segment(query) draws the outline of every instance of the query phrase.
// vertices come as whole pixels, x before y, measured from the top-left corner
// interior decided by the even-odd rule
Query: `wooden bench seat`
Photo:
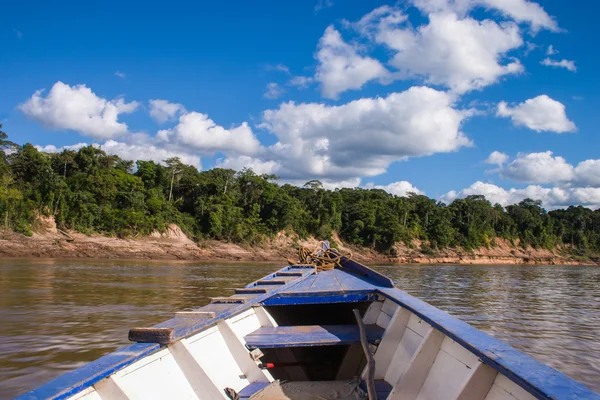
[[[359,344],[360,340],[359,328],[355,325],[311,325],[307,326],[294,326],[262,327],[244,337],[246,344],[249,349],[262,348],[281,348],[315,346],[344,345]],[[384,332],[384,329],[376,325],[366,325],[367,337],[370,343],[378,343],[381,339]]]

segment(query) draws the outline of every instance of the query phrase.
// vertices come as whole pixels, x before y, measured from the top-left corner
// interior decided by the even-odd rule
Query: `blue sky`
[[[0,120],[11,139],[19,143],[31,142],[47,152],[91,142],[124,158],[161,160],[173,155],[204,169],[220,166],[234,168],[253,167],[257,172],[277,174],[283,181],[298,184],[318,178],[329,188],[347,186],[380,187],[398,195],[415,190],[445,201],[470,194],[485,194],[490,200],[507,205],[527,197],[541,198],[549,209],[576,203],[600,208],[600,139],[597,134],[599,101],[598,56],[592,17],[600,8],[593,2],[571,2],[567,8],[563,0],[409,0],[397,2],[318,0],[312,1],[229,2],[149,4],[106,1],[95,5],[78,2],[11,2],[3,6],[3,24],[0,30],[0,75],[3,79],[0,100]]]

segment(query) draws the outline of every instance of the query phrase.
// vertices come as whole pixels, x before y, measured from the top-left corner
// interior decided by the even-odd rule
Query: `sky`
[[[400,196],[414,191],[445,202],[472,194],[484,194],[491,202],[509,205],[527,198],[541,199],[548,210],[577,204],[600,209],[599,93],[597,29],[594,17],[600,10],[597,2],[554,0],[408,0],[393,2],[341,0],[181,2],[160,3],[37,1],[9,2],[3,5],[3,23],[0,27],[0,122],[11,140],[50,152],[92,144],[126,159],[160,161],[174,156],[203,170],[220,167],[278,175],[280,181],[300,185],[317,178],[328,188],[352,187],[379,188]]]

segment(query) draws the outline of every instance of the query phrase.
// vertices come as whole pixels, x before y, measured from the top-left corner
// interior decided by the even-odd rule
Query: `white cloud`
[[[269,64],[265,66],[265,69],[269,71],[279,71],[289,75],[290,74],[290,70],[289,69],[286,65],[282,64],[277,64],[273,65]]]
[[[318,12],[322,10],[323,9],[332,7],[334,4],[332,0],[317,0],[317,3],[314,8],[315,12]]]
[[[559,53],[560,52],[555,49],[554,49],[553,45],[549,45],[546,52],[547,55],[554,55]]]
[[[126,74],[119,71],[116,71],[114,75],[122,79],[126,78]]]
[[[239,171],[245,168],[250,168],[257,174],[275,174],[279,167],[279,163],[276,161],[266,161],[256,158],[245,156],[240,156],[238,157],[231,157],[224,159],[219,159],[217,162],[217,167]]]
[[[474,8],[478,6],[493,10],[497,10],[503,15],[520,23],[529,23],[534,32],[544,28],[555,32],[560,30],[555,20],[550,16],[546,12],[540,5],[534,2],[526,0],[412,0],[413,4],[425,13],[454,12],[460,15],[465,15]]]
[[[600,188],[563,188],[553,187],[547,188],[537,185],[531,185],[521,189],[514,188],[506,189],[493,184],[477,181],[467,188],[459,191],[451,191],[441,197],[442,201],[449,203],[457,198],[463,198],[470,195],[483,195],[492,203],[499,203],[504,206],[517,203],[527,198],[538,200],[542,200],[544,207],[550,210],[552,209],[561,208],[571,205],[581,205],[595,209],[600,208]]]
[[[180,116],[178,124],[173,128],[159,131],[156,138],[160,141],[185,148],[190,151],[194,150],[206,154],[213,154],[217,152],[223,152],[227,153],[231,152],[246,155],[253,155],[260,149],[260,144],[248,124],[244,122],[239,126],[228,129],[218,125],[205,114],[194,112],[190,112]]]
[[[366,185],[367,188],[381,189],[391,194],[401,197],[406,197],[409,193],[424,194],[423,192],[409,182],[407,181],[399,181],[384,185],[374,185],[371,183]]]
[[[314,78],[306,76],[296,76],[291,79],[288,83],[289,85],[294,86],[295,86],[300,89],[303,89],[307,87],[312,83],[314,82]]]
[[[154,161],[161,164],[163,160],[173,157],[179,157],[184,164],[192,165],[200,169],[201,167],[201,161],[199,156],[179,151],[166,149],[161,146],[157,146],[151,143],[132,143],[118,142],[113,140],[109,140],[103,143],[92,143],[93,146],[101,149],[108,154],[116,155],[125,160],[131,160],[135,161],[139,160]],[[34,146],[40,151],[51,153],[58,153],[64,150],[77,150],[90,144],[86,143],[79,143],[74,145],[59,147],[53,145],[41,146]]]
[[[521,46],[523,42],[516,24],[507,22],[500,25],[491,20],[478,21],[469,17],[461,18],[452,12],[433,13],[429,15],[429,23],[420,26],[416,29],[406,25],[407,18],[400,10],[383,5],[366,15],[354,25],[362,34],[396,51],[389,63],[401,71],[393,76],[397,78],[407,78],[422,77],[427,83],[447,86],[457,93],[462,93],[487,86],[496,82],[504,75],[517,74],[523,72],[523,67],[517,59],[512,59],[508,62],[502,61],[508,52]]]
[[[362,88],[365,83],[377,79],[381,80],[388,76],[388,72],[379,61],[373,58],[365,56],[361,56],[358,52],[357,48],[345,42],[342,38],[340,34],[333,26],[329,26],[319,41],[318,50],[316,56],[318,63],[315,79],[322,85],[322,95],[328,98],[336,98],[343,92],[349,90],[356,90]]]
[[[580,162],[575,169],[576,180],[578,184],[586,186],[600,187],[600,160],[595,160],[591,159]]]
[[[278,161],[281,165],[276,172],[284,179],[302,179],[327,178],[337,180],[382,174],[391,162],[441,152],[450,152],[471,144],[460,129],[461,124],[470,114],[470,110],[458,110],[453,108],[453,98],[447,93],[424,87],[414,87],[403,92],[391,94],[384,98],[364,98],[338,106],[331,106],[315,103],[296,104],[292,102],[282,103],[278,109],[268,110],[263,113],[264,122],[261,126],[277,136],[278,142],[263,151],[261,157]]]
[[[487,7],[496,9],[506,16],[513,19],[518,22],[525,22],[530,23],[533,30],[537,31],[543,28],[556,32],[560,30],[555,20],[550,16],[546,12],[540,5],[534,2],[526,0],[482,0],[478,3]]]
[[[491,163],[490,158],[494,161],[502,161],[499,168],[493,172],[499,172],[503,178],[514,180],[518,182],[533,183],[550,183],[555,185],[566,186],[600,187],[600,159],[590,159],[582,161],[576,166],[569,163],[562,157],[556,156],[550,151],[535,153],[518,153],[516,158],[506,166],[502,165],[508,160],[508,156],[502,153],[495,152],[491,154],[486,162]]]
[[[485,163],[495,165],[502,167],[502,165],[508,161],[509,157],[507,154],[497,151],[493,151],[485,161]]]
[[[540,62],[542,65],[554,67],[565,68],[570,71],[575,72],[577,71],[577,69],[574,61],[563,59],[559,61],[553,60],[549,58],[546,58]]]
[[[510,117],[515,126],[521,125],[538,132],[545,131],[550,131],[558,133],[570,132],[574,132],[576,128],[575,124],[567,118],[564,104],[552,99],[546,95],[541,95],[534,98],[529,99],[515,107],[509,107],[507,103],[503,101],[499,103],[496,115],[500,117]]]
[[[156,121],[160,123],[165,123],[165,122],[174,120],[178,114],[182,114],[186,112],[186,110],[182,104],[176,103],[171,103],[166,100],[157,99],[149,101],[150,105],[150,116]]]
[[[16,29],[13,30],[17,38],[17,39],[21,39],[23,38],[23,34],[20,30]]]
[[[525,154],[520,152],[516,158],[501,170],[501,175],[505,178],[521,182],[532,183],[555,183],[572,181],[575,177],[574,168],[563,157],[557,156],[555,157],[551,151]]]
[[[271,82],[266,85],[265,93],[262,96],[268,99],[276,99],[285,93],[285,90],[278,84],[274,82]]]
[[[128,128],[126,124],[118,121],[119,114],[133,113],[138,107],[139,103],[135,102],[127,103],[121,98],[109,100],[99,97],[84,85],[76,85],[72,87],[59,81],[51,89],[46,97],[42,96],[43,90],[36,91],[29,100],[18,107],[26,116],[52,129],[59,129],[72,130],[97,139],[105,139],[117,137],[128,133]]]

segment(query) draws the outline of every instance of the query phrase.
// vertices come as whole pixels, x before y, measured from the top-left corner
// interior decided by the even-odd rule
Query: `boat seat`
[[[294,326],[262,327],[244,337],[246,345],[249,349],[262,348],[279,348],[342,345],[360,344],[360,335],[358,325],[307,325],[305,326]],[[375,325],[366,325],[367,340],[371,343],[376,344],[381,340],[385,329]]]

